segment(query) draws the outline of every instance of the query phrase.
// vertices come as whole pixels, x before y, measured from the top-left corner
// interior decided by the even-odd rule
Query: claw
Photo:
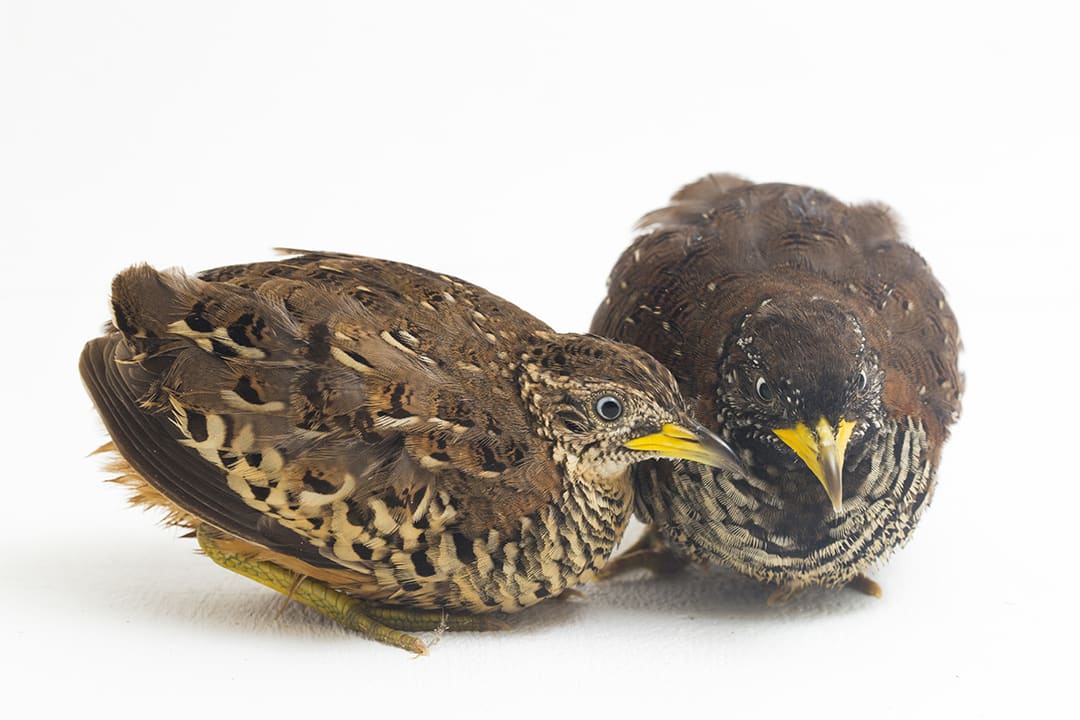
[[[859,574],[845,586],[846,587],[867,595],[878,598],[883,597],[883,591],[880,585],[873,580],[862,574]]]

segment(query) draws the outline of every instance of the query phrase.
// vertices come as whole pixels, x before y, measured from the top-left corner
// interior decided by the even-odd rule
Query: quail
[[[608,294],[593,319],[592,332],[642,347],[671,369],[698,417],[732,445],[749,472],[659,460],[634,466],[635,512],[651,528],[636,548],[607,567],[611,573],[637,565],[670,567],[672,556],[718,563],[775,586],[770,603],[784,603],[806,586],[849,586],[880,597],[880,587],[864,573],[907,539],[933,494],[936,471],[949,427],[959,416],[962,378],[958,368],[958,324],[926,262],[902,240],[891,210],[880,204],[847,205],[816,189],[788,184],[755,184],[731,175],[710,175],[679,190],[668,207],[646,214],[637,226],[644,231],[623,254],[610,274]]]
[[[423,654],[425,644],[408,632],[441,627],[484,630],[505,626],[489,612],[513,613],[594,577],[620,538],[632,508],[631,464],[646,459],[671,456],[737,470],[741,464],[724,442],[692,419],[670,372],[641,350],[593,336],[558,333],[510,303],[462,280],[394,262],[337,254],[308,253],[276,261],[219,268],[194,276],[137,265],[117,275],[111,288],[112,325],[85,346],[80,363],[81,375],[112,439],[120,481],[134,489],[133,502],[165,508],[168,522],[191,528],[205,554],[221,565],[277,590],[375,639]]]

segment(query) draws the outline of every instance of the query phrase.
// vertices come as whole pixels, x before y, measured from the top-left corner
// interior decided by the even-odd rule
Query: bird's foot
[[[862,574],[859,574],[844,587],[852,589],[864,594],[878,598],[883,597],[883,591],[880,585],[873,580]]]
[[[507,622],[494,615],[466,614],[453,614],[445,611],[433,610],[423,610],[398,606],[380,606],[363,603],[368,616],[394,629],[405,631],[449,630],[456,631],[501,631],[511,628]]]
[[[618,556],[610,560],[597,575],[598,580],[607,580],[637,569],[645,569],[659,576],[672,575],[683,569],[689,562],[688,558],[674,550],[659,534],[654,526],[649,526],[636,543]]]
[[[807,587],[807,586],[794,583],[784,583],[770,595],[767,602],[769,606],[779,607],[789,603]],[[882,597],[882,588],[878,583],[863,574],[859,574],[845,585],[843,587],[851,589],[878,598]]]
[[[583,592],[573,588],[568,588],[552,598],[552,600],[561,601],[578,601],[576,600],[584,601],[588,599],[588,596]]]
[[[767,605],[771,607],[781,607],[787,605],[805,589],[805,585],[798,584],[789,582],[782,584],[775,590],[770,595],[767,600]]]
[[[408,631],[435,630],[498,630],[507,628],[506,623],[496,618],[484,616],[454,615],[445,612],[373,605],[333,589],[324,583],[298,574],[267,561],[256,560],[244,554],[223,549],[215,532],[210,526],[203,524],[197,529],[197,539],[204,553],[222,567],[260,583],[293,599],[347,628],[358,631],[375,640],[421,655],[428,654],[427,646],[421,639],[408,635]]]

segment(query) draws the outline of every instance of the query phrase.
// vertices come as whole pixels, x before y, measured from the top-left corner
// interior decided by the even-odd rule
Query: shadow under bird
[[[489,612],[513,613],[588,580],[603,566],[625,527],[633,504],[629,468],[639,460],[670,456],[737,470],[740,464],[723,441],[691,419],[671,373],[643,351],[598,337],[558,333],[508,302],[462,280],[394,262],[335,254],[305,254],[283,260],[219,268],[194,276],[137,265],[116,276],[112,289],[112,326],[83,350],[79,369],[120,457],[115,462],[136,503],[166,508],[168,522],[192,528],[204,552],[219,564],[294,598],[346,626],[414,652],[426,652],[425,643],[407,633],[440,627],[481,630],[503,627]]]
[[[684,395],[696,402],[696,415],[734,447],[750,471],[746,474],[689,463],[650,462],[635,466],[636,513],[653,527],[638,546],[609,565],[605,573],[671,559],[670,552],[722,564],[778,587],[769,600],[778,604],[810,585],[849,585],[878,596],[881,588],[862,573],[906,540],[931,497],[947,428],[959,417],[962,377],[958,370],[959,329],[942,290],[924,260],[903,241],[889,208],[877,204],[847,205],[816,189],[786,184],[755,184],[731,175],[711,175],[681,189],[666,208],[646,214],[638,226],[647,230],[625,251],[610,274],[608,295],[594,317],[592,332],[642,347],[672,370]]]

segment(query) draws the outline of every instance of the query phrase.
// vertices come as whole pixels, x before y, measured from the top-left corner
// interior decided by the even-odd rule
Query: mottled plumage
[[[399,263],[343,255],[307,254],[279,261],[219,268],[194,277],[138,265],[116,276],[112,292],[113,328],[86,345],[80,365],[84,380],[127,467],[122,474],[141,502],[166,506],[175,522],[197,528],[201,544],[216,561],[390,642],[422,651],[419,641],[381,628],[432,627],[432,614],[398,612],[397,608],[475,613],[519,610],[591,578],[604,563],[623,531],[633,501],[628,468],[635,461],[667,454],[736,465],[723,443],[690,420],[671,374],[641,350],[591,336],[558,334],[517,307],[466,282]],[[358,615],[377,619],[375,629],[351,622]],[[303,577],[318,580],[294,592]]]
[[[639,224],[647,229],[620,258],[610,277],[608,295],[594,317],[593,332],[644,348],[673,371],[685,396],[696,403],[696,415],[728,441],[750,469],[749,477],[691,464],[652,461],[635,466],[636,512],[671,544],[694,557],[723,563],[781,588],[773,598],[780,601],[803,586],[847,584],[905,540],[929,500],[948,427],[959,415],[962,378],[957,368],[958,328],[942,291],[923,259],[902,241],[892,213],[881,204],[847,205],[818,190],[785,184],[754,184],[730,175],[710,175],[678,191],[669,207],[647,214]],[[863,578],[863,589],[877,589]]]

